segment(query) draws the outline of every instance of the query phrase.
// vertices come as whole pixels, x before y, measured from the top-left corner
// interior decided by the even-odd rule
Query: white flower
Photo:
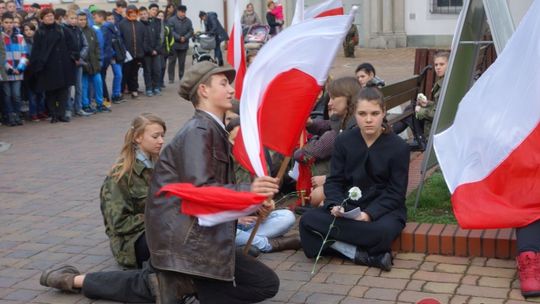
[[[360,188],[358,187],[353,187],[349,189],[348,193],[349,195],[349,199],[356,201],[360,199],[362,196],[362,192]]]
[[[423,101],[423,102],[427,101],[427,97],[422,93],[419,93],[417,96],[417,100],[419,101]]]

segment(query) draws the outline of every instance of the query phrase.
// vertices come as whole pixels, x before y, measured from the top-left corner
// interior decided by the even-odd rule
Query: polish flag
[[[244,86],[241,97],[240,108],[241,131],[235,141],[234,154],[237,161],[257,176],[267,175],[263,147],[264,146],[289,157],[298,144],[300,135],[327,76],[338,49],[350,27],[353,18],[353,14],[345,16],[334,16],[309,20],[288,28],[265,44],[248,70],[245,80],[248,85]]]
[[[180,213],[193,216],[198,217],[198,224],[201,226],[212,226],[230,221],[236,220],[240,217],[248,215],[258,210],[259,206],[267,197],[251,192],[240,192],[221,187],[209,186],[196,187],[192,184],[188,183],[172,183],[161,188],[157,195],[165,194],[167,196],[175,196],[182,199]]]
[[[452,194],[451,198],[455,215],[462,228],[497,228],[520,227],[540,219],[540,59],[540,1],[534,1],[526,15],[498,58],[474,85],[461,101],[452,127],[434,136],[434,147],[447,184]]]
[[[232,29],[230,36],[231,38],[228,42],[227,59],[236,71],[235,84],[235,98],[240,99],[244,78],[246,71],[246,67],[245,52],[242,28],[241,23],[242,10],[241,9],[239,0],[235,0],[235,4],[234,21]]]
[[[295,9],[295,13],[291,25],[293,25],[308,19],[339,15],[343,15],[344,11],[343,2],[340,0],[329,0],[316,4],[304,9],[304,0],[297,0]]]

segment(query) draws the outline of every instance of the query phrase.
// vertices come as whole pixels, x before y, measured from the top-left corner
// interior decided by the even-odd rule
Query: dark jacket
[[[207,17],[205,21],[205,25],[206,33],[207,33],[215,37],[220,41],[225,41],[229,40],[228,34],[227,33],[219,21],[217,15],[217,13],[213,12],[207,12]]]
[[[186,17],[184,18],[179,18],[176,14],[168,19],[167,24],[171,30],[172,34],[174,38],[174,43],[172,49],[175,50],[187,50],[189,47],[189,40],[193,35],[193,28],[192,23],[190,19]],[[185,37],[185,42],[180,42],[180,37]]]
[[[332,206],[341,204],[346,197],[349,189],[354,186],[360,187],[363,196],[357,201],[347,201],[348,208],[359,207],[370,216],[372,221],[376,221],[383,216],[388,214],[400,220],[404,226],[407,215],[405,201],[408,179],[410,152],[407,144],[398,136],[393,133],[383,134],[368,148],[358,128],[354,128],[343,132],[336,139],[331,159],[331,173],[327,178],[324,186],[325,200],[324,206],[328,209]]]
[[[126,48],[129,52],[133,58],[143,58],[145,53],[145,45],[147,44],[148,36],[146,28],[140,21],[131,21],[125,18],[117,25],[121,34]]]
[[[151,255],[152,264],[155,268],[220,280],[232,281],[234,277],[236,220],[211,227],[200,227],[197,218],[180,213],[181,202],[178,198],[164,196],[156,197],[155,193],[162,187],[170,183],[190,183],[196,186],[220,186],[241,191],[249,191],[249,185],[235,185],[234,165],[231,155],[231,147],[227,137],[227,132],[208,114],[197,109],[195,115],[183,127],[163,150],[156,165],[150,186],[150,190],[145,213],[146,235]]]
[[[92,27],[86,26],[82,31],[88,43],[88,53],[86,57],[82,59],[87,63],[83,65],[83,70],[86,74],[93,75],[101,72],[101,64],[100,60],[101,52],[99,43],[97,35],[95,31]]]
[[[85,37],[82,32],[82,30],[77,26],[66,25],[68,24],[64,25],[64,28],[70,31],[75,38],[76,48],[80,50],[80,57],[84,59],[87,55],[88,49],[88,44]]]
[[[145,46],[146,47],[145,51],[145,55],[151,55],[151,51],[156,51],[158,55],[162,53],[162,48],[161,33],[162,29],[160,20],[156,18],[151,18],[147,21],[141,21],[145,27],[147,31],[148,40]]]
[[[65,30],[62,26],[55,24],[48,25],[42,24],[35,34],[33,49],[30,60],[31,72],[32,76],[31,85],[35,92],[42,92],[65,88],[75,85],[76,77],[75,78],[76,71],[75,60],[80,59],[80,53],[75,42],[75,38],[70,31]]]
[[[281,25],[280,23],[276,21],[276,16],[271,12],[267,12],[266,14],[266,18],[267,22],[270,27],[269,35],[275,35],[277,32],[277,27]]]
[[[107,235],[110,241],[110,247],[116,261],[120,264],[127,267],[136,267],[137,265],[135,250],[135,243],[140,236],[144,233],[144,211],[149,187],[149,183],[153,170],[146,167],[142,161],[136,159],[132,171],[125,174],[117,181],[113,174],[120,171],[122,167],[117,167],[105,179],[101,188],[100,194],[101,208],[102,213]]]
[[[114,10],[113,8],[112,13],[115,19],[115,24],[119,24],[121,21],[125,19],[122,15],[117,12],[115,8]]]

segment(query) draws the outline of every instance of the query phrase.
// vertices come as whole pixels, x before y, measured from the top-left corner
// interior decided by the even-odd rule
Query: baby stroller
[[[192,60],[192,64],[199,62],[205,61],[209,61],[213,63],[218,63],[212,56],[210,51],[215,49],[216,45],[216,41],[214,37],[203,33],[197,33],[193,36],[192,41],[194,42],[193,49]]]
[[[245,44],[245,48],[247,51],[252,50],[258,50],[268,41],[270,37],[269,33],[271,28],[267,25],[253,25],[248,28],[247,33],[244,40]]]

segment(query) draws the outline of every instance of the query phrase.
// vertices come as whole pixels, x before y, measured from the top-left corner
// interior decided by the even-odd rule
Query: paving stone
[[[280,270],[276,271],[280,279],[294,280],[297,281],[310,281],[311,277],[311,273],[309,272],[301,272],[295,271],[297,272],[289,271],[283,271]]]
[[[35,298],[40,293],[39,291],[22,289],[19,289],[7,295],[3,298],[7,300],[11,300],[27,302]]]
[[[53,290],[49,290],[49,291],[41,294],[31,302],[37,303],[58,304],[68,304],[81,303],[82,300],[85,299],[81,294],[77,294],[60,292]]]
[[[316,274],[315,274],[309,282],[322,283],[326,282],[327,278],[332,274],[330,273],[326,273],[320,272]]]
[[[0,277],[0,288],[6,288],[12,286],[19,281],[20,281],[20,279],[11,277]]]
[[[407,260],[397,259],[393,259],[394,267],[393,269],[397,268],[406,269],[418,269],[422,263],[422,261],[412,260]]]
[[[420,270],[429,271],[434,271],[437,264],[438,263],[432,262],[423,262],[420,266]]]
[[[499,259],[491,258],[487,260],[485,265],[489,267],[508,268],[512,269],[516,269],[516,264],[515,260],[511,259],[512,260],[503,259]]]
[[[512,279],[504,278],[500,278],[488,277],[484,276],[479,278],[478,283],[479,286],[493,287],[506,288],[510,288],[511,284],[513,280]]]
[[[370,299],[387,300],[394,301],[396,300],[398,295],[401,291],[396,289],[378,288],[371,288],[367,290],[368,291],[364,294],[364,298]]]
[[[349,295],[349,296],[353,297],[357,297],[361,298],[369,288],[370,287],[360,286],[355,286],[350,290]]]
[[[371,287],[376,287],[394,289],[401,289],[405,288],[405,287],[408,282],[408,280],[404,279],[384,278],[367,276],[363,276],[358,283],[358,285],[366,286]]]
[[[32,276],[39,272],[40,271],[25,269],[10,268],[7,268],[0,270],[0,277],[7,277],[24,279]]]
[[[435,255],[430,255],[426,256],[425,261],[439,263],[449,264],[464,265],[468,265],[470,262],[470,258],[462,257],[449,256]]]
[[[441,282],[454,283],[458,283],[463,276],[462,274],[443,273],[439,272],[432,272],[420,270],[413,274],[412,278],[415,279],[427,281]]]
[[[467,303],[468,299],[470,298],[469,296],[455,295],[451,298],[451,299],[449,304],[462,304]]]
[[[473,257],[471,260],[471,265],[478,266],[485,266],[488,259],[484,257]]]
[[[481,277],[477,275],[466,275],[462,278],[461,282],[462,284],[471,285],[477,285],[478,279]]]
[[[467,295],[480,297],[501,298],[506,298],[509,290],[505,289],[489,287],[485,287],[468,285],[460,285],[455,293],[462,295]]]
[[[407,260],[423,261],[424,260],[426,256],[425,254],[415,253],[399,253],[396,255],[396,259]]]
[[[347,295],[352,288],[354,286],[350,285],[342,285],[332,284],[316,283],[309,282],[305,284],[300,288],[300,291],[307,292],[318,293],[322,293],[342,295]]]
[[[407,290],[420,291],[422,291],[422,286],[426,284],[426,281],[418,280],[410,280],[406,287]]]
[[[393,278],[398,278],[409,279],[411,276],[415,271],[414,269],[409,269],[391,268],[393,269],[389,272],[381,272],[380,277]]]
[[[280,290],[293,291],[298,291],[302,285],[303,286],[305,283],[306,282],[288,280],[280,279]]]
[[[470,274],[484,276],[499,277],[508,278],[512,278],[515,276],[516,270],[514,269],[506,269],[502,268],[486,267],[474,266],[470,266],[468,270],[467,269],[467,274]]]
[[[436,264],[435,271],[439,272],[458,273],[460,274],[465,273],[466,270],[468,266],[464,265],[448,264],[447,264],[442,263],[437,265]]]
[[[320,272],[342,273],[343,274],[353,274],[360,275],[358,276],[364,275],[368,268],[368,267],[364,266],[352,265],[344,265],[328,264],[321,268]]]
[[[455,291],[458,285],[457,283],[447,283],[431,282],[427,282],[423,287],[423,291],[425,292],[434,293],[438,293],[453,294]]]
[[[321,304],[334,303],[338,303],[344,298],[343,296],[335,295],[331,295],[323,293],[314,293],[308,297],[305,303],[308,304]]]
[[[471,297],[468,303],[469,304],[501,304],[505,303],[505,299],[484,298],[482,297]]]
[[[326,279],[326,283],[332,284],[349,285],[354,285],[358,282],[361,277],[358,275],[353,274],[349,274],[331,273],[333,274],[329,274],[328,278]]]
[[[282,301],[286,304],[296,291],[290,291],[280,288],[279,292],[270,300],[277,301]]]

